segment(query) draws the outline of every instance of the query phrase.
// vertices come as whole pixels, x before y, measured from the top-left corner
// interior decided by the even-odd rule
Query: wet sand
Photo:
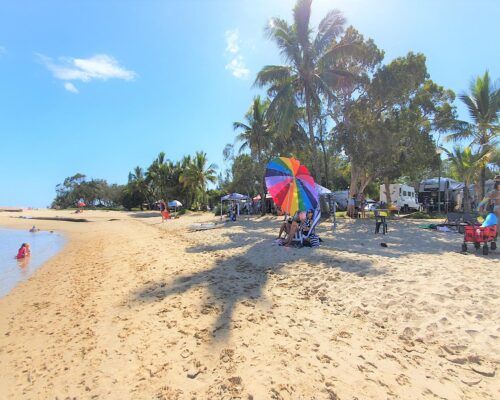
[[[279,222],[273,218],[257,218],[202,231],[190,232],[191,223],[218,220],[207,214],[190,215],[161,224],[159,217],[143,218],[148,213],[86,212],[83,216],[93,222],[85,223],[38,221],[39,228],[64,231],[70,241],[64,250],[0,301],[0,390],[7,398],[150,399],[354,399],[398,398],[403,399],[494,399],[500,396],[497,368],[500,357],[499,255],[459,254],[461,236],[418,229],[419,222],[403,221],[390,223],[388,237],[373,236],[373,221],[342,221],[334,236],[325,223],[318,229],[324,241],[319,249],[297,249],[272,246]],[[23,228],[31,223],[0,212],[0,225]],[[67,211],[32,211],[26,214],[45,216],[72,216]]]

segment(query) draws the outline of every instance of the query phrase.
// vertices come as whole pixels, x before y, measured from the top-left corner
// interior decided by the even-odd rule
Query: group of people
[[[355,195],[348,199],[347,206],[347,215],[352,218],[356,218],[360,217],[362,218],[366,218],[366,210],[367,202],[364,194],[362,192],[359,196]]]
[[[297,211],[293,217],[288,217],[283,223],[280,228],[279,234],[277,240],[279,240],[281,245],[286,246],[290,246],[292,243],[295,236],[299,231],[303,234],[307,235],[312,226],[314,214],[314,210],[308,210],[307,212],[301,211]],[[283,239],[282,235],[285,233],[286,235]]]
[[[15,258],[19,260],[25,259],[31,255],[31,251],[30,246],[28,243],[22,243],[21,247],[18,250],[18,252]],[[40,231],[41,230],[34,225],[29,229],[30,234],[31,233],[35,233]]]

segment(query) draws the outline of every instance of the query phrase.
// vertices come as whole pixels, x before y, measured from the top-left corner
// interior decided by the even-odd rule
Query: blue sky
[[[0,205],[47,206],[54,197],[56,184],[76,172],[118,183],[125,183],[129,171],[136,165],[147,166],[162,149],[173,161],[197,150],[206,150],[211,161],[223,168],[222,151],[225,144],[234,141],[232,122],[241,119],[258,90],[251,87],[256,73],[264,64],[280,63],[276,48],[264,37],[263,28],[270,17],[279,16],[291,20],[292,0],[158,1],[6,1],[0,2]],[[339,1],[315,0],[313,4],[313,22],[317,23],[327,10],[337,8],[343,11],[349,22],[386,52],[386,62],[409,51],[424,52],[431,78],[441,85],[459,92],[467,88],[472,77],[489,69],[493,78],[500,78],[500,46],[496,40],[500,1],[362,0]],[[460,117],[465,118],[464,108],[459,107]]]

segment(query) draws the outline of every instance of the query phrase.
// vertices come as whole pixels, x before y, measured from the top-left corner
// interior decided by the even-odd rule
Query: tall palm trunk
[[[314,177],[317,182],[321,180],[321,175],[319,162],[317,152],[316,144],[315,140],[313,123],[311,105],[311,101],[310,94],[308,89],[305,90],[306,111],[308,123],[308,131],[311,150],[312,163],[313,167],[313,173]]]
[[[471,203],[470,200],[469,190],[468,185],[469,187],[469,182],[466,182],[464,186],[463,193],[463,206],[464,212],[469,212],[470,210]]]
[[[484,198],[485,194],[486,173],[486,165],[482,165],[480,170],[479,185],[479,201],[480,201]]]
[[[323,122],[321,120],[320,124],[319,137],[319,143],[321,147],[323,159],[324,167],[324,181],[319,183],[324,184],[328,189],[329,185],[329,167],[327,149],[324,138],[323,126]]]

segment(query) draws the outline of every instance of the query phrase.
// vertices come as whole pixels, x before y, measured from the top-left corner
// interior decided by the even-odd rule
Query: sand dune
[[[418,228],[418,222],[390,222],[388,237],[373,236],[371,221],[342,221],[334,235],[325,223],[319,228],[324,244],[318,249],[281,248],[272,244],[277,232],[278,220],[266,217],[232,223],[214,229],[190,232],[189,227],[194,223],[217,220],[201,213],[162,223],[158,217],[137,213],[85,212],[88,223],[37,221],[40,228],[63,230],[70,239],[66,249],[0,302],[0,393],[8,399],[74,399],[356,399],[499,399],[500,385],[498,377],[500,321],[499,255],[459,254],[461,235],[432,232]],[[0,224],[27,229],[31,221],[10,218],[12,214],[0,213]],[[68,212],[32,211],[31,216],[70,216]],[[387,249],[380,246],[382,240],[388,244]]]

